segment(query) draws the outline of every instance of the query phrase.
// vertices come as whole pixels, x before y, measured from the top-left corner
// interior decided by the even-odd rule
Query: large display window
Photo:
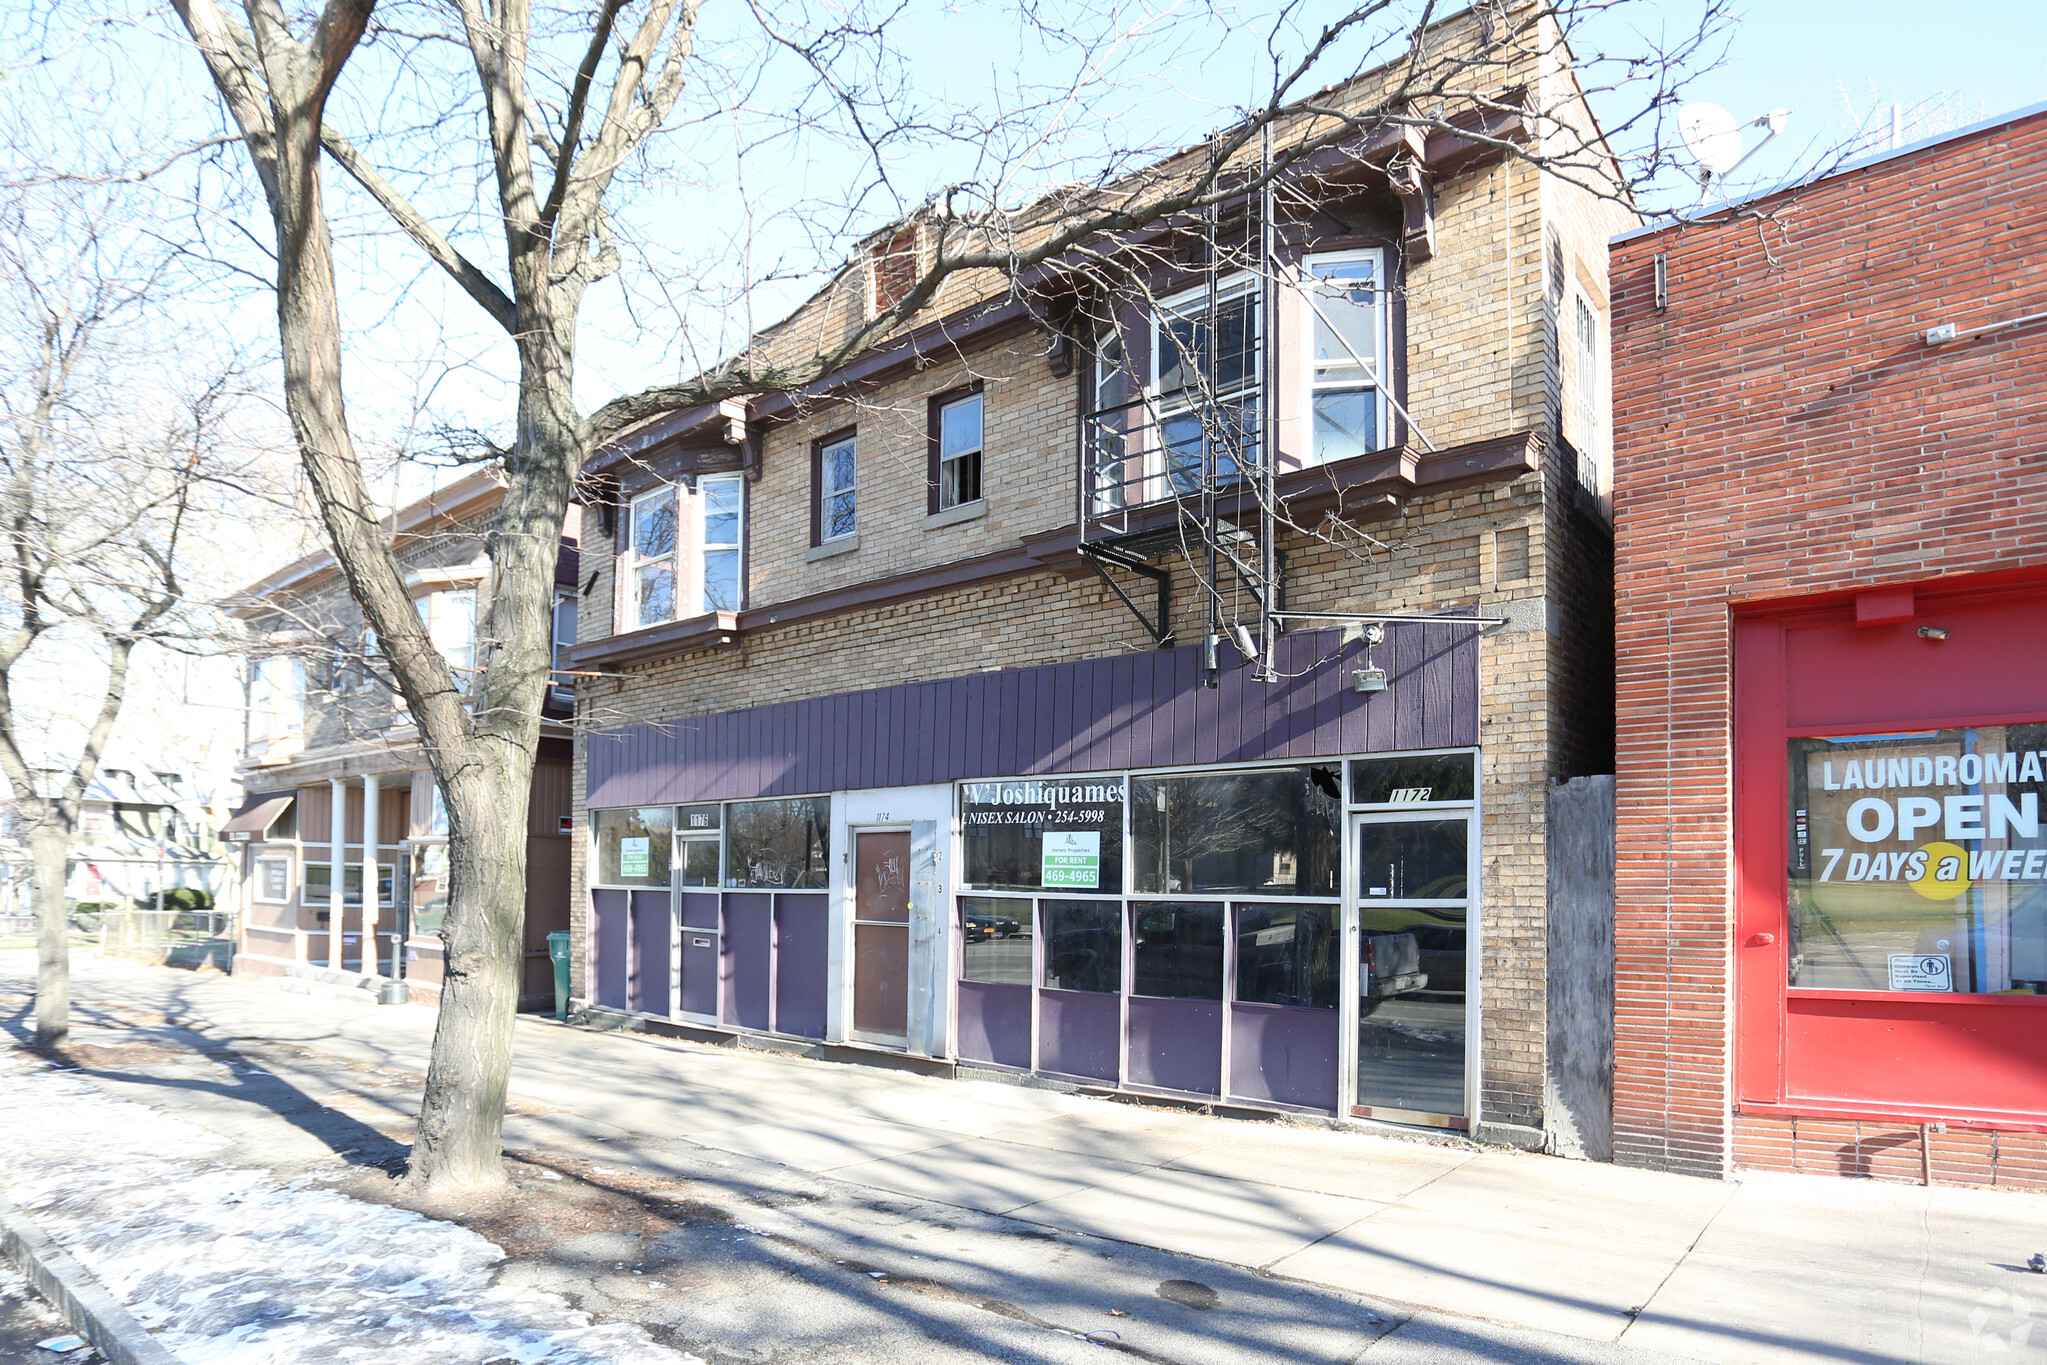
[[[1849,736],[1795,737],[1788,740],[1789,812],[1787,887],[1787,984],[1808,989],[1958,994],[2047,993],[2047,839],[2042,838],[2040,810],[2047,787],[2047,723],[2026,723]]]
[[[727,842],[726,883],[728,887],[790,890],[826,888],[829,880],[830,832],[830,799],[826,796],[737,803],[726,807]]]
[[[1341,769],[1333,764],[1289,768],[1138,778],[1132,780],[1133,889],[1140,894],[1210,894],[1248,892],[1258,895],[1337,896],[1342,800]]]
[[[992,890],[1121,893],[1123,882],[1124,781],[1116,777],[1050,781],[968,782],[960,787],[963,884],[975,890]]]
[[[592,811],[591,815],[596,857],[596,885],[662,887],[669,886],[674,807],[657,806]]]

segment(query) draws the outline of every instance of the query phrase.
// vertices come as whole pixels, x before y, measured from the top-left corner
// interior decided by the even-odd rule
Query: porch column
[[[362,939],[363,948],[362,970],[365,975],[378,976],[381,972],[376,945],[376,933],[379,910],[378,898],[380,839],[379,778],[372,773],[365,775],[363,782],[364,808]]]
[[[340,942],[345,920],[345,808],[346,784],[341,778],[330,779],[331,802],[329,871],[330,889],[329,923],[327,935],[327,969],[338,970],[342,961]]]

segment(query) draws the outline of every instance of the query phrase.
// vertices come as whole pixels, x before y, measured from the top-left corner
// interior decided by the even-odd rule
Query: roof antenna
[[[1776,108],[1750,121],[1747,127],[1767,128],[1765,136],[1752,147],[1744,149],[1743,127],[1725,109],[1711,103],[1695,102],[1683,106],[1677,113],[1679,133],[1696,166],[1694,174],[1700,185],[1699,205],[1705,205],[1715,181],[1723,181],[1785,129],[1789,111]]]

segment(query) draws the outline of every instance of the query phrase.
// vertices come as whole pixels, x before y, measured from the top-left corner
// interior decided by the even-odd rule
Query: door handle
[[[1747,941],[1747,946],[1758,947],[1776,944],[1776,936],[1773,932],[1763,931],[1751,935]]]

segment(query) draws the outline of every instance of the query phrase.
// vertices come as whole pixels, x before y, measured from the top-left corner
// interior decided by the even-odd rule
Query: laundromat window
[[[1422,754],[1351,760],[1351,804],[1363,806],[1408,806],[1471,802],[1475,796],[1476,756],[1471,754]]]
[[[1909,993],[2047,993],[2047,839],[2042,839],[2041,810],[2047,790],[2047,722],[1845,736],[1799,737],[1788,741],[1787,979],[1792,987]]]

